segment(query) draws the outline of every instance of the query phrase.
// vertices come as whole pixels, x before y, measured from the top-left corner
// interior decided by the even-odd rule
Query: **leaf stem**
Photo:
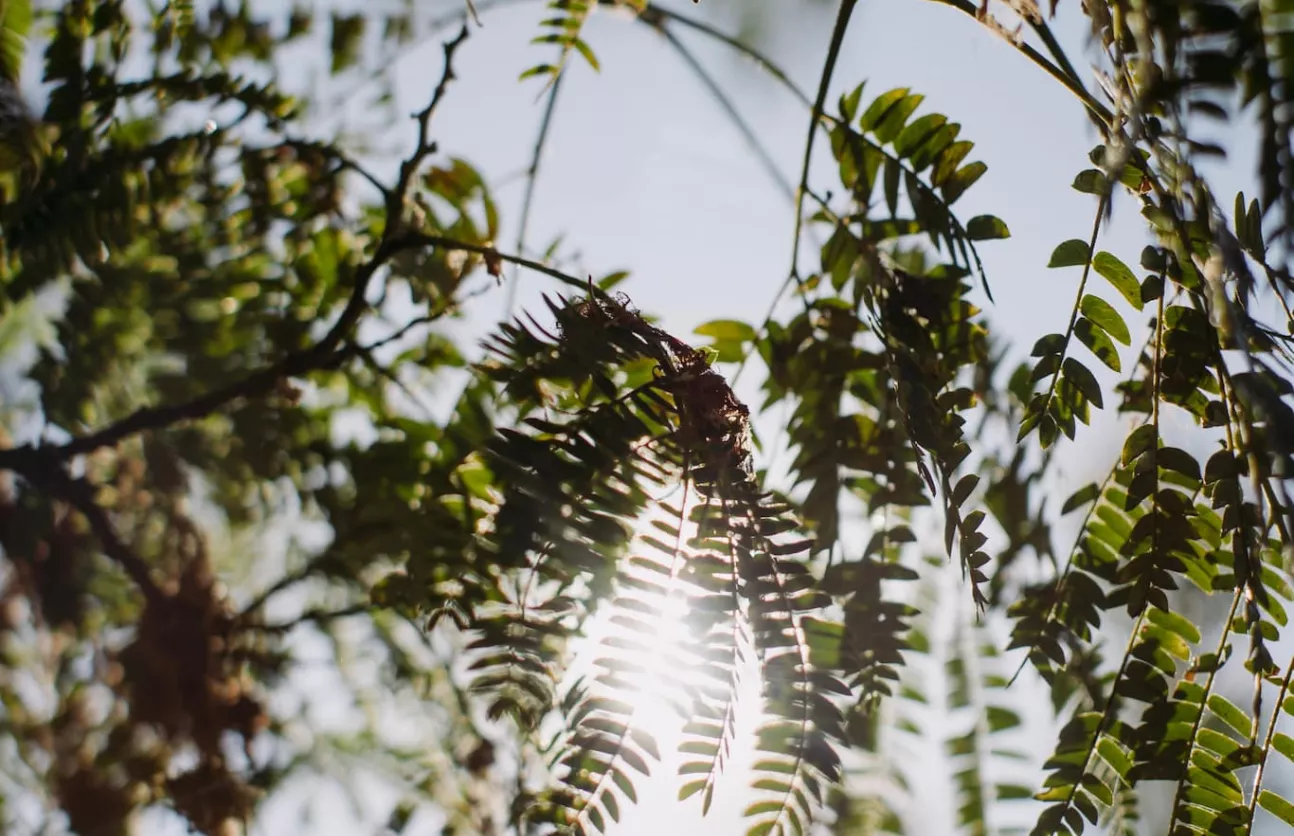
[[[1261,793],[1268,758],[1272,748],[1278,722],[1283,711],[1282,705],[1290,691],[1292,679],[1294,679],[1294,657],[1288,664],[1287,671],[1277,695],[1276,706],[1271,714],[1253,781],[1252,793],[1248,803],[1249,814],[1246,826],[1246,836],[1252,832],[1252,825],[1258,798]]]
[[[1045,23],[1040,24],[1030,23],[1049,50],[1057,59],[1059,66],[1028,43],[1011,43],[1016,49],[1058,81],[1079,99],[1095,123],[1104,130],[1113,130],[1112,120],[1113,116],[1109,109],[1098,101],[1086,88]],[[933,0],[938,3],[949,6],[978,19],[979,8],[970,0]]]
[[[1178,819],[1178,812],[1184,802],[1184,796],[1187,784],[1191,758],[1196,748],[1198,734],[1203,724],[1208,700],[1217,677],[1217,669],[1231,633],[1231,626],[1245,589],[1239,586],[1233,596],[1233,600],[1214,653],[1214,669],[1210,671],[1201,696],[1201,702],[1188,739],[1188,748],[1184,760],[1182,773],[1177,783],[1168,821],[1170,829]]]
[[[552,84],[548,89],[546,103],[531,156],[531,161],[525,175],[526,181],[518,233],[514,251],[519,255],[524,255],[527,235],[542,155],[548,138],[558,97],[566,74],[561,72],[555,78]],[[504,308],[504,320],[509,319],[514,308],[521,272],[515,270],[508,288]]]
[[[798,258],[804,222],[803,212],[804,196],[807,191],[812,156],[817,130],[824,111],[826,99],[834,71],[853,10],[858,0],[841,0],[819,81],[816,97],[813,103],[796,198],[794,228],[789,276],[780,289],[774,301],[774,307],[793,282],[803,290],[803,283],[798,270]],[[807,298],[805,304],[807,313]]]
[[[1124,677],[1136,646],[1136,639],[1148,608],[1144,606],[1132,626],[1126,648],[1118,670],[1111,686],[1111,690],[1086,753],[1079,773],[1075,781],[1071,784],[1069,792],[1062,804],[1060,815],[1055,818],[1059,821],[1064,819],[1064,814],[1072,808],[1074,800],[1087,775],[1093,757],[1097,751],[1100,740],[1115,715],[1115,710],[1118,684]]]
[[[1081,303],[1090,274],[1094,255],[1094,251],[1113,186],[1113,182],[1107,180],[1100,199],[1089,238],[1083,272],[1078,287],[1057,366],[1051,377],[1051,381],[1042,406],[1042,414],[1039,419],[1045,418],[1048,414],[1056,389],[1080,313]]]

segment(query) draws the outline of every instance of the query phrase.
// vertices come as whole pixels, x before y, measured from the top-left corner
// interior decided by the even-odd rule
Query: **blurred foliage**
[[[930,793],[944,790],[958,833],[1130,833],[1161,819],[1171,833],[1251,833],[1266,819],[1294,826],[1294,807],[1271,777],[1294,756],[1292,662],[1277,655],[1291,597],[1294,449],[1290,254],[1294,238],[1294,9],[1287,0],[1085,3],[1098,68],[1094,93],[1050,33],[1046,8],[939,0],[992,30],[1081,101],[1102,136],[1072,185],[1093,200],[1093,227],[1058,243],[1047,266],[1078,279],[1072,312],[1016,366],[975,299],[991,287],[977,248],[1011,235],[1002,218],[963,215],[957,202],[987,171],[958,125],[908,88],[827,96],[856,0],[840,2],[815,99],[755,48],[696,12],[645,2],[551,2],[533,48],[549,99],[532,156],[517,252],[499,251],[500,213],[486,174],[437,147],[437,107],[455,89],[454,59],[478,16],[499,13],[485,0],[437,18],[409,5],[386,9],[0,1],[0,363],[37,398],[4,404],[0,444],[0,825],[6,833],[130,834],[145,812],[168,811],[206,835],[244,832],[270,802],[331,779],[367,814],[361,776],[395,789],[393,807],[375,812],[390,832],[441,819],[445,834],[601,832],[627,816],[663,751],[639,709],[648,691],[679,711],[678,800],[708,812],[718,794],[743,791],[749,834],[919,832]],[[791,218],[797,252],[808,226],[823,233],[813,269],[791,268],[768,320],[746,324],[716,310],[688,345],[611,291],[627,274],[585,279],[528,254],[524,223],[563,73],[598,59],[584,23],[603,6],[668,38],[759,156],[772,159],[679,34],[740,52],[804,103],[811,128]],[[390,57],[457,26],[425,106],[403,125],[417,138],[389,177],[378,177],[371,149],[318,129],[337,102],[377,81],[374,104],[390,103]],[[1106,478],[1053,505],[1053,455],[1107,407],[1133,420]],[[503,282],[505,264],[548,277],[565,291],[495,328],[479,352],[448,325]],[[1257,196],[1217,200],[1197,164],[1223,150],[1199,138],[1214,119],[1247,120],[1258,140]],[[1137,204],[1154,241],[1135,259],[1096,249],[1116,201]],[[738,708],[759,695],[749,788],[719,785],[743,740]],[[776,415],[790,461],[780,479],[753,434],[755,419]],[[327,89],[296,93],[286,65],[311,54],[322,61]],[[1032,763],[1027,739],[1049,709],[1060,731],[1046,763]],[[948,786],[916,767],[912,752],[937,745]],[[753,409],[732,388],[747,366],[763,371]],[[831,183],[810,180],[813,152],[831,152]],[[1054,545],[1059,525],[1078,532],[1068,550]],[[40,85],[21,78],[39,58]],[[40,89],[39,113],[20,91]]]

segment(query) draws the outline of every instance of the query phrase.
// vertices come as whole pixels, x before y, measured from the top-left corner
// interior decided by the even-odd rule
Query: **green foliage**
[[[396,833],[433,807],[456,833],[604,832],[631,816],[647,779],[672,781],[679,802],[707,815],[734,792],[750,834],[919,832],[921,801],[937,790],[953,798],[951,830],[968,833],[1137,833],[1143,821],[1174,833],[1252,833],[1294,820],[1283,760],[1294,761],[1294,663],[1278,655],[1293,592],[1294,356],[1291,309],[1294,47],[1288,2],[1085,3],[1102,97],[1091,93],[1033,3],[1011,6],[1033,33],[1025,39],[969,0],[942,0],[991,28],[1082,103],[1101,137],[1072,182],[1094,205],[1090,230],[1058,230],[1042,281],[1074,285],[1067,321],[1039,326],[1027,359],[996,336],[981,248],[1011,237],[1004,219],[960,210],[987,170],[957,124],[906,86],[866,99],[860,84],[826,107],[855,2],[840,2],[815,101],[768,57],[707,21],[643,2],[551,2],[536,40],[556,56],[526,72],[551,84],[527,178],[517,254],[495,246],[504,225],[489,173],[438,148],[438,107],[453,90],[455,53],[472,28],[445,43],[440,79],[408,125],[414,147],[392,167],[318,129],[333,100],[278,74],[285,57],[318,53],[321,86],[376,81],[430,24],[411,10],[254,11],[251,5],[9,2],[0,5],[0,370],[32,395],[4,405],[0,452],[0,830],[27,832],[15,809],[41,809],[79,833],[127,833],[140,810],[167,808],[201,833],[229,833],[297,777],[379,772],[401,797],[383,816]],[[632,24],[666,37],[782,184],[772,156],[676,31],[737,51],[802,101],[811,127],[795,202],[792,306],[755,323],[700,311],[692,347],[610,292],[628,273],[585,281],[562,270],[558,245],[532,261],[524,229],[563,73],[576,52],[597,69],[585,26],[597,5],[625,6]],[[506,264],[558,282],[565,294],[510,315],[477,347],[448,323],[502,283]],[[1219,117],[1248,126],[1259,140],[1255,196],[1215,197],[1200,163],[1219,152],[1198,126]],[[328,732],[295,694],[313,647],[324,647],[356,727]],[[1138,210],[1150,242],[1136,259],[1101,248],[1100,236]],[[1106,476],[1076,490],[1053,463],[1080,444]],[[1104,452],[1091,429],[1103,415],[1126,421],[1121,445]],[[43,67],[39,116],[18,94],[23,67]],[[937,752],[944,780],[908,768],[914,746]],[[829,189],[812,177],[818,127],[831,154]],[[1059,731],[1048,756],[1033,750],[1037,729],[1054,719]],[[812,267],[801,273],[804,229],[822,234]],[[760,375],[751,407],[734,390],[747,367]],[[679,716],[675,735],[650,716],[653,700]],[[398,713],[410,734],[396,743],[381,721]],[[760,447],[751,427],[785,416]]]
[[[599,4],[598,0],[548,0],[547,7],[548,16],[540,23],[543,33],[532,38],[532,44],[555,46],[558,50],[557,57],[552,61],[535,65],[524,72],[520,78],[547,77],[551,85],[565,70],[572,54],[577,53],[596,71],[600,69],[600,64],[592,48],[583,38],[584,26],[594,8]],[[608,5],[628,8],[632,13],[642,13],[647,7],[647,0],[609,0]]]

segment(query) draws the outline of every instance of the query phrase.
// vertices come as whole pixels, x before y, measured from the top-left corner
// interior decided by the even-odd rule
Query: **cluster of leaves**
[[[529,697],[522,719],[533,729],[543,710],[553,708],[562,648],[542,640],[558,630],[554,601],[579,595],[595,604],[614,577],[609,605],[626,636],[608,641],[589,686],[573,686],[564,711],[567,731],[560,759],[563,788],[544,797],[531,818],[601,831],[620,815],[620,804],[636,797],[628,767],[644,775],[657,751],[649,730],[633,727],[633,671],[653,655],[651,611],[673,596],[684,595],[699,642],[686,651],[706,664],[705,684],[678,682],[686,716],[683,798],[700,792],[707,810],[733,740],[738,667],[743,653],[754,652],[764,670],[766,721],[759,733],[761,788],[769,797],[749,807],[758,829],[800,833],[828,785],[838,777],[838,757],[832,745],[842,739],[841,715],[832,698],[851,691],[828,671],[838,666],[841,630],[820,614],[829,598],[812,590],[813,578],[803,560],[810,544],[778,537],[798,524],[757,487],[750,465],[748,413],[703,354],[651,325],[622,302],[592,291],[590,297],[550,305],[559,325],[559,337],[518,323],[506,327],[497,344],[503,361],[490,372],[522,404],[543,391],[548,410],[574,416],[567,420],[525,418],[529,433],[505,432],[489,458],[505,489],[489,542],[516,574],[498,582],[539,598],[512,599],[510,618],[471,618],[482,637],[471,645],[484,651],[477,688],[495,693],[497,710],[516,709],[512,693],[523,690]],[[648,489],[682,490],[678,507],[659,501],[656,529],[671,542],[643,534],[625,554],[633,522],[643,515]]]
[[[1038,340],[1028,380],[1046,388],[1030,394],[1020,439],[1036,430],[1044,450],[1088,421],[1109,392],[1075,354],[1074,338],[1113,373],[1124,371],[1117,342],[1130,347],[1134,333],[1113,305],[1087,289],[1094,269],[1135,312],[1149,312],[1148,334],[1128,378],[1117,386],[1120,412],[1139,416],[1104,484],[1085,486],[1066,501],[1062,514],[1088,507],[1075,546],[1055,578],[1025,587],[1026,593],[1012,608],[1014,647],[1027,648],[1030,663],[1052,685],[1055,698],[1075,703],[1048,768],[1042,799],[1049,802],[1035,833],[1080,833],[1086,821],[1125,828],[1142,781],[1174,782],[1169,828],[1203,832],[1250,832],[1259,806],[1290,824],[1292,810],[1282,796],[1262,786],[1280,712],[1264,720],[1261,711],[1266,693],[1285,701],[1287,674],[1269,651],[1285,622],[1289,540],[1288,449],[1280,421],[1289,411],[1289,346],[1280,331],[1262,322],[1255,289],[1262,275],[1285,306],[1289,272],[1271,262],[1270,239],[1289,240],[1288,185],[1281,187],[1289,133],[1266,110],[1290,88],[1266,62],[1289,45],[1281,24],[1248,7],[1192,4],[1132,8],[1114,4],[1090,8],[1094,28],[1116,71],[1108,85],[1111,109],[1076,87],[1108,137],[1073,187],[1098,199],[1091,236],[1059,244],[1049,266],[1083,268],[1067,330]],[[1221,96],[1238,85],[1245,89],[1240,106],[1259,102],[1263,202],[1236,197],[1234,224],[1228,226],[1194,160],[1221,150],[1195,140],[1189,115],[1231,118]],[[1096,252],[1097,238],[1115,199],[1137,201],[1156,241],[1140,258],[1141,276],[1111,252]],[[1213,651],[1198,650],[1202,627],[1177,614],[1183,580],[1204,594],[1231,598]],[[1242,710],[1220,692],[1219,676],[1232,654],[1232,637],[1249,635],[1244,669],[1252,684],[1252,706]],[[1102,664],[1099,648],[1112,611],[1122,609],[1132,617],[1127,643],[1112,670]],[[1201,429],[1201,437],[1169,442],[1179,414]],[[1211,456],[1197,454],[1205,442],[1217,446]]]
[[[485,501],[475,458],[492,432],[480,387],[467,389],[453,421],[443,426],[406,418],[404,365],[435,372],[465,364],[457,348],[433,329],[438,320],[457,313],[498,229],[496,211],[481,176],[462,160],[431,160],[430,108],[421,115],[419,145],[389,186],[335,143],[310,141],[306,111],[273,77],[282,50],[310,33],[311,15],[298,9],[280,20],[217,4],[201,12],[172,3],[154,15],[124,3],[65,3],[43,8],[8,2],[2,6],[7,79],[29,29],[42,37],[46,97],[28,150],[39,154],[38,178],[23,157],[4,161],[0,301],[4,317],[40,317],[44,299],[59,299],[54,338],[18,371],[39,387],[35,404],[5,404],[0,575],[0,685],[5,741],[0,829],[19,834],[50,826],[31,819],[32,804],[81,833],[126,833],[142,808],[170,808],[203,833],[225,832],[295,772],[332,770],[356,754],[396,776],[424,773],[446,809],[477,833],[493,828],[467,800],[475,783],[495,781],[481,768],[446,769],[426,751],[321,734],[303,748],[300,713],[269,702],[276,689],[292,690],[297,652],[287,639],[294,630],[318,628],[343,661],[350,652],[337,624],[362,619],[373,656],[400,689],[422,681],[463,690],[408,646],[427,643],[418,631],[392,617],[416,583],[375,585],[384,568],[413,552],[460,561],[475,532],[471,510]],[[332,539],[326,550],[274,549],[266,525],[282,526],[285,507],[330,524]],[[489,751],[465,704],[448,719],[464,752]],[[373,445],[338,439],[337,425],[359,409],[383,436]],[[359,33],[333,20],[334,71],[351,69]],[[376,334],[368,308],[403,292],[414,304]],[[50,684],[49,700],[26,687],[23,670]],[[354,680],[354,700],[385,699],[366,694]]]
[[[572,54],[577,53],[596,71],[601,68],[594,52],[583,36],[584,26],[594,8],[599,5],[599,0],[548,0],[547,11],[551,16],[544,19],[541,26],[544,31],[531,41],[535,44],[554,45],[558,50],[557,57],[552,61],[535,65],[524,72],[521,78],[546,77],[553,84],[565,69]],[[635,14],[641,14],[647,7],[647,0],[610,0],[607,5],[626,7]]]
[[[875,746],[875,709],[899,678],[911,607],[891,596],[888,582],[917,577],[903,559],[917,539],[903,519],[938,495],[947,520],[947,549],[957,542],[979,606],[985,603],[984,512],[962,513],[980,479],[955,475],[969,454],[959,411],[973,407],[972,375],[987,358],[987,343],[965,280],[978,265],[974,241],[1006,235],[1003,222],[985,215],[963,225],[948,207],[983,170],[982,164],[959,165],[970,147],[941,116],[905,124],[921,98],[902,91],[881,96],[854,130],[861,88],[843,101],[834,145],[853,209],[839,214],[824,205],[818,217],[835,229],[823,252],[823,270],[805,283],[805,313],[783,326],[773,322],[756,346],[770,368],[765,408],[786,397],[798,405],[789,427],[798,454],[791,470],[810,490],[794,503],[815,537],[785,543],[773,537],[799,525],[760,489],[750,466],[745,409],[703,355],[593,288],[586,298],[548,304],[560,332],[551,335],[538,322],[505,324],[485,369],[527,431],[504,430],[486,460],[502,496],[482,544],[501,570],[495,577],[460,575],[455,587],[471,635],[477,690],[488,695],[496,715],[511,715],[532,734],[547,712],[560,707],[567,731],[555,751],[563,787],[540,797],[530,819],[602,831],[636,795],[633,774],[647,772],[656,745],[646,730],[634,726],[633,671],[652,658],[650,606],[683,594],[696,636],[687,652],[704,663],[706,685],[677,683],[685,714],[681,797],[699,796],[706,811],[733,743],[735,702],[744,653],[755,654],[765,683],[755,788],[764,796],[750,807],[754,832],[802,833],[840,775],[838,746]],[[594,676],[559,695],[568,638],[603,596],[623,631],[594,662]],[[860,554],[844,550],[841,496],[892,519]],[[716,340],[714,357],[734,360],[757,334],[743,323],[716,321],[697,329]],[[921,252],[891,245],[917,232],[946,247],[956,262],[927,269]],[[869,216],[869,195],[883,165],[890,173],[889,220]],[[897,191],[903,173],[916,218],[900,219]],[[665,537],[631,535],[633,522],[645,515]],[[979,793],[974,765],[959,777],[967,793]],[[648,498],[663,490],[684,496],[677,506]],[[826,556],[831,564],[819,578],[813,556]],[[823,607],[842,604],[840,621]]]

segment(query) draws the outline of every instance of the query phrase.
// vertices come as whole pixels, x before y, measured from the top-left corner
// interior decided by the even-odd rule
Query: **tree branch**
[[[64,444],[39,447],[28,445],[0,451],[0,469],[22,472],[23,463],[31,455],[49,456],[51,460],[64,460],[115,444],[132,435],[202,418],[235,401],[264,395],[274,391],[280,380],[331,367],[348,354],[339,347],[344,335],[362,310],[362,305],[348,305],[349,319],[346,313],[320,342],[244,379],[181,404],[144,408],[96,433],[76,438]],[[424,247],[472,253],[536,271],[582,292],[589,290],[586,282],[540,262],[496,250],[492,247],[424,233],[407,232],[396,238],[385,241],[371,260],[361,267],[358,283],[363,285],[380,265],[399,252]]]
[[[149,602],[160,600],[165,596],[152,578],[150,568],[118,535],[105,509],[95,501],[93,485],[86,479],[71,476],[65,469],[63,462],[54,452],[28,447],[5,451],[9,460],[5,466],[15,472],[33,487],[50,497],[67,503],[85,517],[106,555],[120,566],[138,587]]]
[[[414,176],[427,156],[436,152],[436,144],[430,140],[430,124],[436,110],[443,99],[450,81],[455,80],[452,63],[455,52],[468,37],[469,31],[465,22],[456,36],[443,45],[444,65],[441,77],[427,106],[414,115],[418,126],[417,142],[413,154],[402,163],[395,188],[388,194],[387,211],[387,237],[390,238],[390,230],[398,226],[402,218],[403,206]]]
[[[274,633],[286,633],[300,625],[308,623],[323,624],[344,618],[369,612],[376,608],[371,602],[353,604],[338,610],[330,610],[318,608],[307,610],[296,617],[283,622],[268,624],[248,624],[245,628]]]
[[[751,151],[758,159],[771,179],[788,200],[795,201],[795,189],[778,168],[770,153],[761,141],[754,130],[741,115],[731,99],[695,56],[670,28],[660,25],[659,32],[693,72],[736,128]]]
[[[351,294],[337,321],[320,340],[308,348],[290,353],[278,362],[235,382],[180,404],[142,408],[123,419],[97,432],[74,439],[62,445],[38,448],[31,445],[0,452],[0,468],[17,470],[22,456],[36,451],[63,460],[112,445],[134,434],[204,417],[232,402],[264,395],[274,390],[282,379],[303,375],[327,367],[367,307],[366,293],[373,275],[393,256],[408,245],[399,238],[403,206],[417,168],[435,148],[429,140],[430,121],[454,75],[452,61],[455,51],[469,35],[465,24],[458,35],[444,45],[445,63],[441,78],[427,107],[415,115],[418,123],[417,145],[412,155],[402,164],[396,187],[385,190],[387,213],[385,229],[373,255],[356,270]]]

